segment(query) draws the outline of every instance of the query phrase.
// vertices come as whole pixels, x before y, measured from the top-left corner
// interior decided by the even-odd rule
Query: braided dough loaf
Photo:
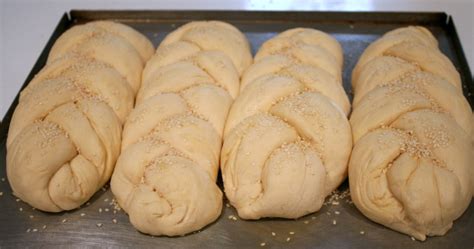
[[[352,199],[361,212],[369,218],[390,228],[410,235],[420,240],[425,240],[426,236],[443,235],[451,228],[454,220],[461,216],[469,205],[473,192],[472,162],[474,158],[470,137],[473,131],[472,114],[471,108],[462,93],[460,77],[449,59],[438,50],[436,40],[427,29],[420,27],[406,27],[389,32],[369,46],[361,57],[353,72],[352,82],[354,93],[353,112],[350,119],[353,131],[354,146],[349,167],[349,180]]]
[[[317,30],[299,28],[286,31],[264,43],[255,57],[255,63],[247,69],[242,79],[241,92],[232,107],[226,123],[223,149],[221,155],[221,167],[226,196],[237,210],[240,217],[246,219],[257,219],[265,217],[297,218],[320,209],[326,196],[332,192],[345,178],[347,171],[347,164],[352,146],[352,140],[350,126],[346,117],[350,109],[349,102],[341,83],[342,50],[338,42],[330,36]]]
[[[150,42],[138,32],[124,25],[118,23],[99,21],[73,27],[62,35],[55,44],[50,52],[47,65],[41,70],[21,93],[19,103],[12,117],[7,142],[7,175],[14,194],[32,206],[44,211],[55,212],[77,208],[86,201],[109,180],[120,150],[122,124],[133,106],[135,83],[127,79],[139,79],[143,64],[139,51],[146,47],[153,48]],[[137,70],[129,73],[128,77],[123,70],[128,65]],[[102,25],[106,25],[112,32],[101,29]],[[150,55],[143,54],[144,58]]]
[[[240,59],[233,61],[237,55],[243,58],[251,58],[250,48],[244,36],[236,29],[228,24],[215,21],[205,22],[190,22],[167,36],[154,55],[147,63],[143,73],[143,83],[137,97],[135,109],[131,112],[124,126],[122,153],[118,160],[111,182],[111,188],[119,204],[129,215],[131,223],[141,232],[156,235],[182,235],[198,230],[217,219],[221,212],[222,202],[222,194],[216,182],[223,130],[228,111],[239,90],[239,74],[237,68],[243,68],[248,62],[243,63]]]

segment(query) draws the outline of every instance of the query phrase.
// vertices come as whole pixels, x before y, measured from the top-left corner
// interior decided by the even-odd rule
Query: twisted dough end
[[[246,118],[226,136],[221,155],[221,166],[224,182],[225,192],[231,203],[239,211],[239,216],[245,219],[258,219],[264,217],[296,218],[319,210],[326,196],[340,184],[346,175],[346,167],[352,144],[350,126],[345,116],[328,98],[316,93],[304,93],[299,95],[292,96],[276,104],[266,113],[259,113]],[[236,102],[232,111],[240,109],[241,102]],[[246,95],[245,90],[242,96]]]
[[[109,179],[120,148],[121,124],[108,106],[102,102],[87,99],[72,103],[67,103],[55,109],[43,120],[34,122],[26,126],[8,147],[7,160],[7,175],[14,194],[32,206],[44,211],[55,212],[77,208],[86,201]]]
[[[163,235],[172,236],[183,235],[200,229],[218,218],[222,208],[222,193],[211,177],[194,162],[179,155],[170,147],[164,144],[160,144],[152,139],[147,139],[132,145],[123,152],[117,163],[111,183],[111,188],[120,206],[129,214],[131,223],[141,232],[153,235]]]
[[[349,165],[349,174],[352,199],[361,212],[371,219],[393,229],[410,235],[420,240],[425,240],[426,236],[443,235],[450,229],[454,220],[460,217],[469,205],[472,195],[472,179],[470,175],[473,157],[471,149],[469,136],[448,115],[424,109],[403,114],[388,127],[376,129],[363,136],[355,145]]]

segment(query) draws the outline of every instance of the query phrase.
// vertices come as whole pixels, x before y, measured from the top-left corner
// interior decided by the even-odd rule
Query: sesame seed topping
[[[276,233],[275,232],[271,232],[271,234],[272,236],[276,236]]]
[[[82,217],[86,215],[85,213],[81,213],[80,216]]]
[[[292,231],[288,233],[291,235],[294,235],[296,233]]]
[[[365,234],[365,231],[361,230],[363,231],[360,231],[360,234],[363,235]]]
[[[333,220],[332,224],[335,225],[337,224],[337,221],[335,220]]]
[[[97,223],[96,226],[100,228],[100,226],[101,228],[103,224],[101,223]]]
[[[67,222],[67,219],[63,219],[62,222],[63,223]]]
[[[287,237],[286,241],[288,242],[292,239],[290,237]]]
[[[261,245],[259,246],[263,247],[267,244],[264,242],[263,242],[259,244]]]

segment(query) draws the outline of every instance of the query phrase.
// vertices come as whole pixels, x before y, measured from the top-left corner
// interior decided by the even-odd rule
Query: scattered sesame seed
[[[63,219],[62,222],[63,223],[67,222],[67,219]]]
[[[5,182],[5,178],[4,177],[0,179],[2,180],[0,181]]]
[[[289,232],[290,235],[294,235],[296,233],[292,231]]]
[[[80,216],[82,217],[86,215],[85,213],[81,213]]]
[[[312,216],[311,219],[314,220],[317,218],[314,216]]]
[[[32,219],[35,217],[33,215],[29,215],[29,218]]]
[[[109,212],[109,209],[107,208],[103,209],[106,211],[104,212]]]
[[[29,228],[25,231],[28,233],[32,230]]]
[[[118,212],[115,210],[113,210],[113,213],[116,214]]]
[[[110,199],[107,198],[103,200],[105,201],[103,202],[106,202]]]
[[[331,215],[331,213],[330,212],[326,212],[327,215]]]
[[[334,219],[332,223],[334,224],[332,225],[334,225],[338,224],[337,223],[336,219],[335,221]]]
[[[309,224],[309,221],[307,220],[302,223],[306,224]]]
[[[100,226],[101,228],[103,224],[101,223],[97,223],[96,226],[100,228]]]
[[[229,208],[230,208],[230,204],[228,203],[226,203],[226,207]]]
[[[22,206],[21,208],[20,206],[19,211],[22,212],[23,210]]]
[[[0,196],[3,196],[3,192],[0,192]]]
[[[338,201],[334,201],[330,204],[335,205],[339,205],[339,202]]]
[[[236,221],[237,219],[237,217],[233,215],[229,215],[228,218],[229,220],[233,220]]]
[[[360,234],[363,235],[365,234],[365,231],[361,230],[363,231],[360,231]]]
[[[267,244],[264,242],[263,242],[259,244],[261,245],[259,246],[263,247]]]
[[[35,228],[31,231],[36,232],[39,230]]]
[[[411,237],[411,240],[413,241],[417,240],[413,237]]]
[[[271,232],[271,234],[272,236],[276,236],[276,233],[275,232]]]
[[[43,224],[42,229],[46,229],[47,227],[47,225],[44,225]]]
[[[339,215],[341,213],[338,211],[333,212],[337,215]]]
[[[98,209],[99,213],[102,213],[102,208],[100,208]]]
[[[115,224],[117,224],[117,220],[115,219],[116,218],[112,219],[112,222]]]
[[[290,237],[287,237],[286,241],[288,242],[292,239]]]
[[[16,202],[19,202],[21,200],[18,198],[17,197]]]

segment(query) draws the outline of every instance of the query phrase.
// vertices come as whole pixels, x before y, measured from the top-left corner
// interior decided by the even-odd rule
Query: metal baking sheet
[[[17,104],[18,96],[4,118],[0,128],[0,220],[0,248],[80,248],[84,247],[113,248],[242,248],[250,247],[293,248],[472,248],[474,244],[474,204],[455,222],[454,226],[445,236],[428,238],[425,242],[413,241],[410,237],[391,230],[373,222],[362,215],[350,201],[350,197],[328,199],[327,204],[318,212],[296,220],[266,219],[255,221],[240,220],[232,207],[224,206],[222,214],[216,222],[195,233],[182,237],[153,237],[139,233],[131,225],[126,214],[121,211],[115,212],[111,202],[113,197],[107,186],[96,193],[87,205],[75,210],[54,214],[42,212],[34,209],[13,197],[5,174],[6,160],[6,152],[5,143],[9,124],[12,113]],[[465,94],[472,107],[474,102],[472,77],[451,17],[443,13],[385,13],[337,12],[252,12],[230,11],[71,11],[63,16],[24,84],[23,88],[44,65],[49,51],[55,40],[68,28],[75,24],[98,19],[110,19],[120,21],[133,27],[145,34],[156,46],[166,34],[188,21],[216,19],[232,23],[246,35],[251,44],[254,53],[264,41],[284,30],[295,27],[309,27],[319,29],[332,35],[343,45],[345,61],[343,76],[345,90],[350,95],[350,74],[359,56],[368,45],[384,33],[395,28],[410,25],[422,25],[430,29],[439,41],[442,52],[448,56],[461,74]],[[347,180],[338,190],[342,193],[348,189]]]

